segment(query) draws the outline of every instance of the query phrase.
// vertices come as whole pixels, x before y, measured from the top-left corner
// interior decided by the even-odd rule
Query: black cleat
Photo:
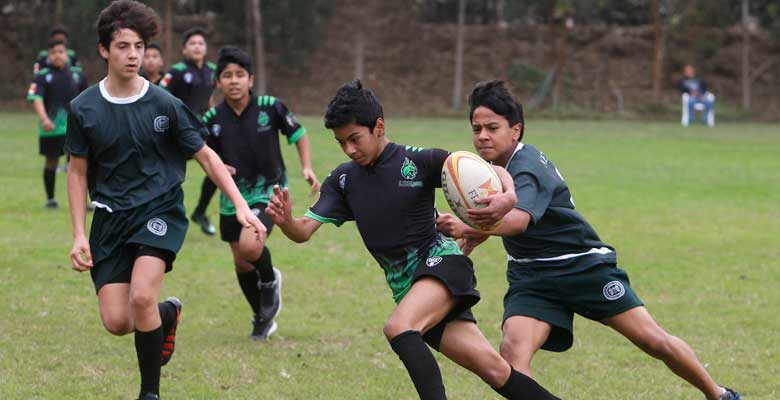
[[[202,232],[207,235],[212,236],[216,233],[216,229],[210,222],[207,216],[203,213],[196,213],[191,214],[191,220],[200,226]]]
[[[57,209],[58,207],[58,202],[53,198],[46,200],[46,202],[45,207],[51,209]]]
[[[725,391],[720,397],[720,400],[740,400],[742,399],[739,393],[731,389],[724,387]]]
[[[266,320],[262,319],[258,316],[255,316],[252,321],[253,326],[253,330],[250,336],[251,340],[268,340],[276,331],[278,327],[276,322],[273,320]]]
[[[151,393],[145,393],[140,395],[139,394],[138,400],[158,400],[160,399],[159,395]]]
[[[177,297],[170,297],[165,301],[172,304],[176,309],[176,317],[172,325],[167,330],[167,332],[163,332],[164,335],[163,346],[161,357],[161,366],[166,365],[170,360],[175,350],[175,342],[176,330],[181,317],[182,303]]]
[[[282,274],[277,268],[273,268],[275,280],[270,282],[258,282],[258,287],[260,291],[259,315],[265,320],[274,320],[280,313],[282,306],[282,298],[281,294],[282,286]]]

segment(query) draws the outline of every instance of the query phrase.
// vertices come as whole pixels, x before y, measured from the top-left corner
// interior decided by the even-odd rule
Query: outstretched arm
[[[297,243],[302,243],[308,241],[316,230],[321,226],[321,222],[306,217],[300,218],[294,218],[292,215],[292,206],[288,188],[281,190],[278,185],[274,185],[273,189],[274,193],[266,210],[267,215],[271,217],[272,221],[277,224],[286,236]]]

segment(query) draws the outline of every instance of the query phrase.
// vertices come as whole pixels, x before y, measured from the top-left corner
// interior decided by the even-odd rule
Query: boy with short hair
[[[155,43],[150,43],[145,50],[142,65],[142,69],[140,75],[148,80],[152,83],[159,86],[160,83],[163,77],[162,73],[162,69],[164,65],[164,62],[161,49],[159,45]]]
[[[738,392],[717,385],[684,341],[667,333],[655,322],[631,287],[626,272],[618,267],[614,248],[603,242],[593,228],[575,208],[570,191],[562,176],[551,160],[533,145],[523,143],[524,123],[522,106],[501,80],[477,84],[469,98],[473,144],[483,159],[505,167],[514,180],[517,202],[503,218],[502,224],[490,232],[476,231],[451,214],[441,214],[437,220],[439,230],[455,238],[465,238],[461,246],[467,254],[491,235],[501,236],[508,256],[508,290],[504,299],[503,340],[500,353],[517,369],[530,376],[532,358],[539,349],[561,352],[570,348],[573,342],[573,313],[608,325],[650,355],[661,360],[676,374],[700,390],[708,400],[740,400]],[[467,212],[476,224],[482,225],[489,220],[483,209],[472,209]]]
[[[439,149],[424,149],[392,143],[385,136],[382,107],[377,98],[357,81],[342,87],[328,105],[325,117],[325,127],[332,130],[343,151],[352,161],[339,165],[324,181],[317,201],[303,218],[292,218],[289,191],[276,188],[267,213],[289,238],[299,243],[307,241],[324,222],[339,226],[347,221],[355,221],[365,245],[383,269],[397,306],[384,327],[385,336],[407,370],[422,400],[447,399],[438,363],[426,343],[457,363],[478,375],[498,393],[507,399],[557,399],[536,382],[512,368],[482,335],[470,310],[480,299],[471,261],[463,255],[455,242],[435,231],[435,188],[441,187],[441,169],[450,152]],[[515,201],[511,179],[503,168],[496,168],[505,191],[489,199],[488,211],[506,213]]]
[[[68,103],[87,87],[87,81],[80,68],[68,66],[68,57],[65,42],[55,40],[50,42],[47,57],[47,66],[37,72],[33,82],[28,90],[27,99],[32,102],[34,108],[40,120],[39,127],[39,153],[46,158],[43,175],[45,189],[47,198],[46,208],[57,208],[58,204],[55,198],[55,188],[56,172],[59,160],[64,153],[63,149],[67,125]]]
[[[67,47],[68,37],[68,31],[63,25],[57,25],[50,30],[49,39],[50,42],[55,41],[62,41]],[[48,49],[43,49],[38,54],[33,67],[33,75],[35,75],[43,68],[51,66],[49,62],[48,53]],[[66,48],[67,59],[66,61],[69,66],[79,66],[79,62],[75,51],[69,48]]]
[[[280,147],[279,133],[284,134],[288,144],[295,144],[300,158],[303,176],[310,183],[312,195],[319,189],[319,182],[311,167],[309,140],[304,128],[281,101],[271,96],[258,96],[251,93],[254,78],[251,57],[245,52],[235,47],[229,46],[221,49],[217,65],[217,87],[222,90],[225,100],[205,114],[203,120],[211,133],[207,140],[208,145],[218,153],[232,174],[243,197],[270,232],[274,224],[265,213],[274,185],[287,186],[286,170]],[[240,250],[242,228],[234,219],[235,207],[223,193],[220,197],[220,232],[222,240],[229,243],[232,252],[237,278],[243,293],[254,313],[251,339],[266,340],[277,330],[275,319],[281,308],[281,272],[272,266],[270,250],[262,244],[248,252]]]
[[[159,400],[160,368],[169,361],[175,349],[175,337],[181,310],[181,302],[173,297],[157,304],[164,273],[170,271],[183,242],[188,224],[183,203],[182,183],[188,158],[195,158],[208,175],[212,177],[236,206],[236,217],[240,224],[255,231],[250,241],[264,241],[265,227],[249,209],[220,159],[202,140],[207,131],[197,117],[177,99],[138,75],[145,46],[158,30],[159,18],[152,9],[134,0],[118,0],[101,10],[97,23],[100,55],[107,61],[108,74],[98,85],[92,86],[71,102],[66,149],[72,156],[68,176],[68,191],[74,238],[70,255],[73,268],[80,272],[89,270],[97,293],[101,319],[106,329],[115,336],[135,332],[135,347],[141,378],[140,400]],[[97,206],[87,241],[85,230],[86,189]]]
[[[215,82],[215,64],[205,60],[207,49],[206,33],[203,29],[196,27],[186,30],[183,35],[182,48],[183,60],[173,65],[160,82],[160,86],[183,101],[191,110],[201,117],[212,106],[213,102],[211,98]],[[216,231],[206,214],[207,207],[216,190],[215,184],[205,177],[201,187],[201,193],[196,207],[190,218],[199,225],[203,233],[212,236]]]

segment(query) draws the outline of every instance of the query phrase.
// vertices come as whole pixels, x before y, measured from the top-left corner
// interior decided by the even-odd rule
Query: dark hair
[[[50,40],[48,44],[48,49],[51,49],[55,47],[56,46],[61,45],[66,46],[66,42],[63,40]]]
[[[49,37],[51,37],[58,34],[64,35],[67,39],[68,35],[68,30],[62,25],[54,25],[49,32]]]
[[[382,106],[376,96],[369,89],[364,89],[360,80],[356,79],[350,83],[346,84],[339,88],[336,94],[327,106],[324,119],[326,129],[332,129],[341,127],[352,124],[368,127],[372,133],[378,118],[383,118]]]
[[[160,46],[156,43],[150,43],[146,45],[146,50],[153,49],[157,50],[158,52],[162,53],[162,50]]]
[[[107,51],[110,47],[110,44],[119,29],[128,29],[133,31],[139,35],[146,45],[152,37],[158,33],[159,25],[159,17],[153,9],[137,1],[131,0],[119,0],[113,2],[101,11],[99,15],[96,24],[99,38],[99,42]]]
[[[252,68],[252,60],[248,53],[235,46],[225,46],[219,50],[219,57],[217,62],[216,75],[218,77],[220,76],[222,71],[226,68],[228,64],[235,64],[247,71],[249,75],[253,75]]]
[[[202,28],[198,27],[194,27],[185,31],[182,36],[182,47],[186,45],[187,41],[193,36],[199,35],[200,36],[204,38],[205,41],[206,37],[206,31]]]
[[[476,84],[468,99],[470,111],[469,116],[469,121],[472,120],[475,109],[481,106],[487,107],[495,113],[502,116],[507,119],[510,127],[520,123],[521,127],[520,140],[522,140],[525,125],[522,106],[512,92],[508,89],[503,81],[496,80],[481,82]]]

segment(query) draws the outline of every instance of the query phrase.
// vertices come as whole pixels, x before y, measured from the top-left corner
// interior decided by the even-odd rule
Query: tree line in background
[[[204,26],[210,34],[211,58],[221,44],[236,44],[252,52],[256,62],[257,91],[284,90],[295,83],[279,82],[281,78],[311,85],[313,77],[332,76],[360,77],[378,81],[399,78],[419,80],[422,91],[436,91],[437,98],[450,98],[443,104],[460,109],[464,96],[464,81],[474,70],[474,41],[499,53],[509,40],[516,48],[517,59],[501,63],[502,70],[486,70],[494,76],[515,80],[528,99],[527,106],[554,108],[577,97],[571,95],[587,74],[579,70],[594,51],[616,59],[627,56],[650,63],[649,101],[664,102],[671,75],[682,59],[704,64],[739,36],[740,58],[729,62],[739,64],[737,77],[733,65],[702,66],[706,72],[734,80],[740,87],[741,107],[751,109],[752,87],[757,82],[777,84],[775,71],[780,57],[780,0],[399,0],[390,2],[379,0],[150,0],[145,2],[159,11],[164,27],[157,41],[162,45],[169,65],[180,57],[179,34],[191,26]],[[9,57],[0,75],[5,93],[22,93],[34,56],[45,46],[49,28],[58,23],[68,26],[72,45],[86,62],[87,72],[101,69],[93,23],[105,0],[22,0],[0,2],[0,19],[6,27],[0,34],[0,47]],[[415,76],[390,58],[425,53],[441,58],[432,70],[449,77],[446,86],[442,77]],[[633,89],[616,79],[607,79],[604,87],[578,88],[606,92],[616,101],[615,111],[624,112],[626,94]],[[647,51],[636,37],[652,41],[652,51]],[[337,84],[315,85],[314,90],[326,90]],[[413,49],[424,44],[431,49]],[[289,90],[303,96],[305,91]],[[581,100],[587,105],[595,101]]]

